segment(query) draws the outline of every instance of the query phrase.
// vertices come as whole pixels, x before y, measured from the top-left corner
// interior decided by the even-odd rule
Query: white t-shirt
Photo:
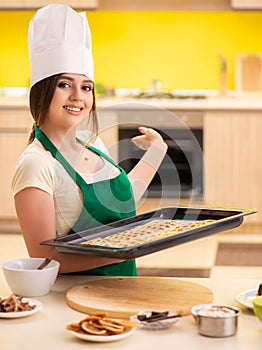
[[[75,182],[62,166],[51,154],[45,150],[40,148],[34,144],[30,144],[21,155],[17,162],[12,182],[13,195],[28,187],[36,187],[50,194],[54,198],[56,214],[56,229],[58,237],[66,234],[74,224],[80,215],[82,208],[82,194],[80,189]],[[103,168],[93,174],[79,174],[84,178],[87,183],[92,183],[114,177],[120,174],[119,169],[104,159],[104,164]],[[92,145],[103,152],[108,154],[105,146],[99,137]],[[82,135],[76,135],[83,140]]]

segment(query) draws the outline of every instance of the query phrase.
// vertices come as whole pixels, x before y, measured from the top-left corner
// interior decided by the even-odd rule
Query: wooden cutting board
[[[237,93],[257,93],[261,94],[262,90],[262,53],[242,53],[237,55],[236,59],[236,63],[235,86]]]
[[[174,278],[154,277],[110,277],[88,282],[74,287],[68,290],[66,297],[69,306],[78,311],[89,314],[106,311],[109,317],[113,317],[128,318],[142,310],[161,311],[175,311],[183,315],[187,315],[191,313],[191,306],[204,303],[212,303],[213,299],[213,294],[211,290],[204,286],[194,283]]]

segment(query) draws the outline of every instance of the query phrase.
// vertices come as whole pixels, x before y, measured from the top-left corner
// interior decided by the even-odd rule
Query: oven
[[[161,165],[153,179],[147,191],[147,196],[151,197],[166,196],[189,197],[203,195],[203,111],[170,111],[144,107],[140,108],[122,110],[118,111],[119,123],[118,135],[119,139],[118,147],[119,163],[128,173],[143,156],[144,152],[136,147],[130,140],[134,136],[138,135],[137,126],[147,126],[158,130],[165,140],[168,146],[167,153]]]

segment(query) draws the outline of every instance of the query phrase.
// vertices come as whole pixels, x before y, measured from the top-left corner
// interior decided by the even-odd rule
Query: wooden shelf
[[[37,9],[49,4],[50,2],[46,0],[11,0],[9,1],[1,1],[0,6],[0,10],[22,10]],[[98,0],[67,0],[66,3],[70,6],[75,9],[96,9],[98,5]],[[53,0],[52,3],[63,4],[66,2],[63,0]]]
[[[99,9],[101,10],[140,11],[223,11],[232,10],[230,3],[230,0],[182,0],[161,0],[163,1],[155,0],[117,0],[99,0]]]

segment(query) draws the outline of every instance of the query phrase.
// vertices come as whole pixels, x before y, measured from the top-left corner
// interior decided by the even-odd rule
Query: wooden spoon
[[[37,268],[37,270],[40,270],[47,266],[51,261],[51,259],[49,258],[45,258],[45,259]]]

